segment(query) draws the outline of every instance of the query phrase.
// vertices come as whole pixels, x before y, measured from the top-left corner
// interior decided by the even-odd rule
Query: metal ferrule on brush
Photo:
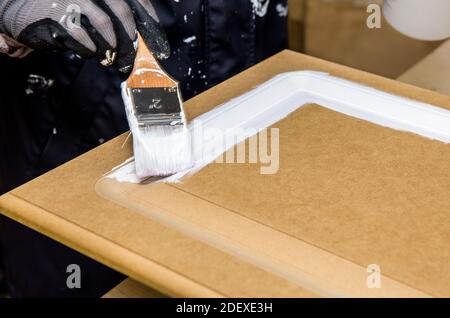
[[[138,121],[139,125],[143,127],[147,126],[172,126],[185,125],[185,116],[182,107],[181,98],[178,87],[145,88],[128,88],[128,94],[131,98],[134,109],[135,115]]]
[[[136,174],[143,180],[151,176],[167,176],[184,170],[192,166],[190,137],[183,109],[183,105],[178,83],[165,72],[148,48],[139,34],[138,37],[138,49],[133,70],[124,87],[126,95],[125,104],[133,136],[133,144]]]

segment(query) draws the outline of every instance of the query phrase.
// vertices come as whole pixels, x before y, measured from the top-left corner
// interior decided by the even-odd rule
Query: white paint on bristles
[[[222,140],[235,140],[235,146],[252,136],[243,134],[250,131],[258,132],[273,125],[305,105],[313,103],[343,114],[397,130],[409,132],[446,143],[450,143],[450,111],[424,103],[398,96],[324,73],[309,71],[301,71],[281,74],[245,94],[230,101],[204,114],[188,125],[191,143],[192,163],[181,169],[171,176],[150,181],[174,183],[181,181],[183,177],[192,175],[214,161],[234,145],[224,145]],[[150,156],[154,162],[160,162],[164,159],[174,161],[186,158],[188,151],[179,144],[174,148],[165,142],[172,142],[171,137],[164,135],[162,140],[149,139],[162,147],[167,146],[167,152],[154,152],[146,154],[149,149],[147,140],[139,132],[136,139],[139,156]],[[122,182],[137,183],[147,181],[138,177],[137,171],[142,169],[140,163],[131,160],[112,171],[107,177]],[[202,129],[215,129],[225,134],[209,140],[197,140],[194,133],[196,125],[202,125]],[[160,167],[147,167],[145,172],[159,171]],[[204,149],[214,149],[214,152],[205,157]],[[137,130],[133,121],[131,123],[133,134]],[[187,143],[189,139],[183,135],[183,138]],[[146,145],[145,149],[139,143]],[[179,156],[174,159],[169,156]]]
[[[150,176],[167,176],[192,167],[191,148],[189,134],[186,125],[174,126],[167,125],[163,126],[139,126],[131,99],[128,94],[126,82],[122,84],[122,95],[130,128],[133,135],[134,160],[135,172],[136,176],[141,180]]]

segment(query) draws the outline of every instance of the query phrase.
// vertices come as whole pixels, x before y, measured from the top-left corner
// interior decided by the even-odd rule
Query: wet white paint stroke
[[[177,125],[176,122],[170,125],[150,125],[142,127],[137,118],[131,97],[128,91],[127,82],[123,82],[121,86],[123,100],[128,121],[133,137],[133,143],[134,155],[136,159],[133,163],[135,167],[134,172],[137,177],[158,176],[164,176],[178,172],[192,167],[194,161],[191,156],[191,140],[189,131],[185,124],[186,119],[183,111],[181,121],[184,125]],[[181,102],[181,95],[177,97]]]
[[[175,183],[180,182],[184,177],[193,175],[215,160],[234,145],[224,148],[223,140],[235,140],[236,145],[253,136],[247,135],[249,131],[258,132],[277,123],[306,104],[314,103],[343,114],[397,130],[409,132],[446,143],[450,143],[450,111],[431,105],[391,94],[366,86],[324,73],[309,71],[300,71],[281,74],[243,95],[232,100],[200,116],[194,121],[190,123],[188,128],[190,132],[195,131],[195,125],[201,124],[204,129],[219,129],[224,135],[212,140],[199,142],[193,139],[193,167],[166,178],[158,178],[139,180],[134,171],[134,163],[130,161],[113,170],[107,177],[122,182],[138,183],[142,181]],[[217,151],[205,157],[202,149],[217,149]],[[222,144],[222,148],[216,146]]]
[[[253,6],[253,8],[257,16],[262,17],[263,17],[267,14],[269,5],[270,4],[270,0],[250,0]]]

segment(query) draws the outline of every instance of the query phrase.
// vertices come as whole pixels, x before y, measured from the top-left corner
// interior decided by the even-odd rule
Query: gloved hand
[[[27,56],[28,54],[32,52],[33,51],[29,48],[19,43],[13,39],[4,34],[0,33],[0,53],[3,53],[15,58],[23,58]]]
[[[157,58],[162,59],[167,58],[171,52],[165,35],[159,25],[159,20],[151,3],[147,0],[0,0],[0,32],[5,33],[19,42],[33,49],[58,50],[70,50],[85,58],[98,57],[103,65],[108,66],[114,64],[122,71],[126,72],[130,70],[134,62],[135,52],[134,43],[137,29]]]

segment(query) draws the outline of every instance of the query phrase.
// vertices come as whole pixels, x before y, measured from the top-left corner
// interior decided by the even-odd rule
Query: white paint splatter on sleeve
[[[277,11],[279,16],[281,17],[285,17],[288,16],[288,8],[287,4],[286,6],[281,3],[279,3],[276,7],[276,11]]]
[[[270,4],[270,0],[249,0],[252,2],[253,8],[257,16],[262,17],[263,17],[267,14],[269,5]]]

